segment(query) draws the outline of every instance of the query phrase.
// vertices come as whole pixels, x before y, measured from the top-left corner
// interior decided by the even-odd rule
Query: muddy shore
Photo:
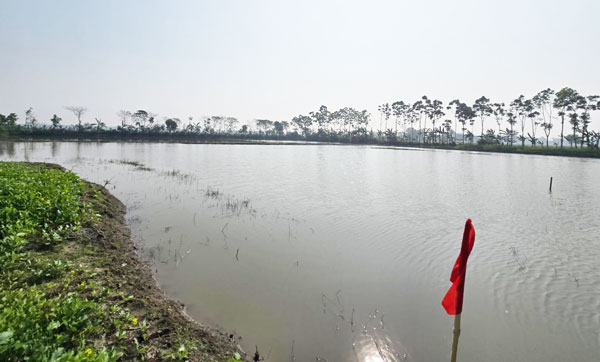
[[[99,218],[85,225],[67,240],[58,252],[74,262],[94,270],[93,282],[107,287],[125,297],[127,309],[140,320],[145,320],[146,338],[136,338],[136,331],[132,331],[128,338],[128,347],[123,356],[123,360],[138,360],[143,356],[146,360],[159,361],[170,355],[182,345],[186,346],[187,360],[194,361],[217,361],[224,362],[239,352],[243,360],[248,360],[239,344],[240,337],[204,326],[193,320],[187,315],[183,304],[169,299],[158,287],[151,270],[139,257],[135,243],[131,238],[131,232],[125,221],[126,206],[103,187],[86,181],[89,191],[86,198],[93,206]],[[143,344],[143,353],[140,357],[140,348],[138,340]],[[103,343],[110,345],[110,337],[106,337]],[[63,168],[56,165],[47,165],[50,167]]]

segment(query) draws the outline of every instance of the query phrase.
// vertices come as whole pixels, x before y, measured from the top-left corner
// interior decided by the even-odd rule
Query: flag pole
[[[472,225],[471,219],[466,220],[461,246],[461,250],[453,268],[450,278],[452,285],[444,297],[441,304],[449,315],[455,315],[454,323],[451,362],[456,362],[458,344],[460,333],[461,316],[463,304],[464,286],[466,276],[467,262],[475,240],[475,231]]]
[[[460,331],[461,318],[461,314],[456,314],[455,317],[454,321],[453,338],[452,351],[451,358],[451,362],[456,362],[458,343],[461,330]]]

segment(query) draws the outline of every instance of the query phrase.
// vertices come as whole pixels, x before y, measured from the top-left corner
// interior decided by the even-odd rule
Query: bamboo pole
[[[453,339],[451,361],[452,362],[456,362],[457,352],[458,342],[460,334],[460,330],[461,314],[456,314],[454,320]]]

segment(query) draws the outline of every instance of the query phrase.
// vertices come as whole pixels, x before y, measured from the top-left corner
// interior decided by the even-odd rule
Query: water
[[[459,250],[464,220],[472,217],[477,235],[468,270],[459,351],[459,361],[600,361],[600,160],[433,150],[390,149],[373,147],[314,145],[196,145],[133,143],[0,143],[0,159],[57,162],[96,183],[104,184],[128,206],[127,219],[144,258],[153,265],[160,285],[168,295],[185,303],[189,315],[206,324],[216,325],[243,336],[241,343],[250,352],[256,346],[269,361],[441,361],[450,359],[453,317],[447,316],[439,303],[450,285],[448,277]],[[144,170],[117,161],[134,160],[153,170]],[[553,193],[548,192],[549,177],[554,176]]]

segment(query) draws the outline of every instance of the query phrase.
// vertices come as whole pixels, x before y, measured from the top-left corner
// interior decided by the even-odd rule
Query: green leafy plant
[[[240,359],[241,358],[240,354],[236,352],[233,357],[231,357],[226,361],[229,362],[245,362]]]

